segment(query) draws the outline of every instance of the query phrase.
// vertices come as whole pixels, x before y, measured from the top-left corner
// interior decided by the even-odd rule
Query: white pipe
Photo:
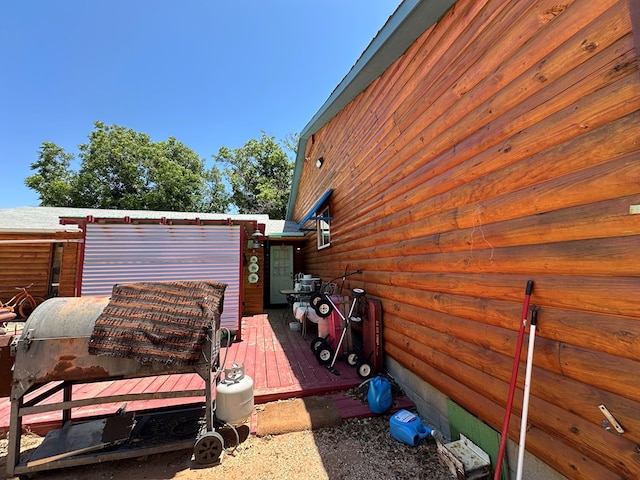
[[[531,377],[532,373],[533,359],[537,314],[536,309],[532,313],[532,318],[530,324],[529,340],[528,345],[523,402],[520,432],[517,467],[516,480],[521,480],[523,472],[523,464],[525,448],[527,425]]]

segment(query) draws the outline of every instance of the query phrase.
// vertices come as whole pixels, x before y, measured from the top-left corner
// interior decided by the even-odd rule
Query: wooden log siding
[[[77,285],[78,281],[80,260],[82,243],[64,243],[63,249],[60,272],[58,292],[58,296],[63,297],[73,297],[77,295]],[[80,240],[82,233],[73,234],[58,233],[56,238],[76,238]]]
[[[341,275],[346,267],[364,269],[363,275],[349,279],[383,301],[385,353],[499,431],[502,422],[526,281],[534,280],[532,303],[540,309],[532,383],[527,449],[571,479],[640,478],[640,301],[640,261],[640,215],[630,215],[629,207],[640,203],[640,72],[638,66],[638,18],[632,18],[629,0],[507,2],[462,0],[424,34],[385,72],[309,140],[293,217],[299,220],[322,193],[331,187],[331,247],[317,251],[315,233],[309,234],[305,250],[305,269],[326,279]],[[604,432],[598,405],[604,403],[627,431],[621,437]],[[510,429],[511,439],[518,440],[526,345]],[[320,170],[313,165],[320,155],[326,160]]]
[[[33,284],[29,291],[33,296],[45,297],[48,293],[52,253],[52,243],[17,243],[15,244],[0,244],[0,297],[4,303],[18,293],[17,287],[24,287]],[[17,235],[16,239],[25,240],[38,238],[32,234],[27,238]],[[13,235],[2,235],[3,240],[11,240]]]
[[[81,238],[81,234],[76,232],[57,232],[53,233],[7,233],[0,235],[0,239],[7,241],[13,241],[17,243],[6,243],[0,244],[0,297],[4,302],[18,292],[14,288],[34,284],[30,291],[35,296],[47,298],[49,294],[54,241],[63,242],[63,249],[61,261],[58,294],[60,296],[75,296],[75,287],[78,270],[79,243],[74,242]],[[23,243],[32,239],[35,243]]]
[[[244,259],[242,269],[243,284],[242,301],[242,316],[256,315],[264,312],[264,289],[266,274],[264,263],[264,250],[262,247],[258,248],[247,248],[243,251]],[[257,257],[258,273],[259,280],[255,283],[249,283],[249,259],[253,256]]]

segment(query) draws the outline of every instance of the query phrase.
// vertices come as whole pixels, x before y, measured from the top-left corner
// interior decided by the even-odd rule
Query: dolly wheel
[[[359,357],[357,352],[352,351],[348,353],[347,358],[347,362],[349,366],[353,367],[357,365],[359,360]]]
[[[331,313],[333,308],[330,302],[326,299],[320,299],[316,304],[314,308],[318,316],[322,318],[328,318]]]
[[[315,292],[309,298],[309,302],[311,306],[315,308],[315,307],[319,301],[323,298],[321,293]]]
[[[327,343],[324,337],[317,337],[312,340],[310,345],[311,347],[312,352],[315,354],[323,343]]]
[[[329,364],[333,355],[333,350],[325,343],[319,347],[316,353],[316,357],[319,363],[323,365]]]
[[[212,432],[207,432],[197,438],[194,448],[194,457],[196,462],[203,465],[210,465],[218,462],[224,448],[224,441],[222,436],[213,430]]]
[[[356,367],[356,371],[359,377],[364,379],[369,378],[372,372],[372,368],[370,364],[366,361],[362,360],[357,363]]]

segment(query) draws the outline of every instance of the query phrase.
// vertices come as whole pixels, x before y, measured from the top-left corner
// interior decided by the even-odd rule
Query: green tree
[[[246,142],[242,148],[232,149],[225,147],[220,148],[214,159],[218,162],[227,164],[226,172],[228,181],[232,188],[231,201],[237,208],[239,213],[248,214],[267,214],[274,219],[284,219],[290,190],[293,172],[293,162],[287,156],[280,145],[271,137],[262,132],[260,139],[252,139]]]
[[[158,210],[175,211],[227,211],[229,200],[221,175],[215,175],[215,169],[207,171],[203,161],[197,154],[173,137],[161,142],[152,142],[148,135],[116,125],[108,126],[101,122],[96,122],[94,131],[89,134],[89,142],[79,146],[80,169],[76,172],[70,170],[70,162],[74,157],[54,144],[46,141],[41,147],[39,161],[30,166],[38,173],[26,178],[25,184],[39,193],[42,205],[114,209]]]
[[[30,165],[31,169],[39,172],[25,179],[25,185],[39,193],[40,204],[45,206],[68,205],[71,203],[71,197],[73,189],[72,183],[73,175],[70,169],[70,164],[73,159],[73,155],[65,152],[64,149],[51,142],[43,142],[38,153],[38,160]]]
[[[230,201],[230,197],[227,191],[223,177],[223,173],[215,164],[207,173],[206,189],[205,189],[201,211],[210,212],[226,212],[229,207]]]
[[[298,133],[289,133],[282,141],[283,145],[289,150],[293,153],[294,159],[297,155],[297,151],[300,138]]]

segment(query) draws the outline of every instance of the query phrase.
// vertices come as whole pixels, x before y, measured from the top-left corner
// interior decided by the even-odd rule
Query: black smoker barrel
[[[22,334],[12,343],[12,352],[15,357],[11,395],[11,412],[7,469],[9,476],[37,471],[186,448],[184,442],[173,445],[155,446],[152,450],[96,454],[79,458],[71,456],[60,460],[20,463],[20,435],[23,415],[61,410],[63,423],[71,425],[71,409],[82,406],[140,400],[186,397],[206,397],[204,412],[207,433],[217,435],[213,431],[212,382],[219,351],[219,329],[225,285],[212,282],[152,282],[116,286],[111,297],[51,298],[39,305],[26,322]],[[173,374],[198,373],[205,382],[202,389],[173,392],[136,393],[77,400],[72,399],[73,384]],[[180,358],[185,346],[179,343],[194,339],[191,357]],[[63,401],[59,403],[46,403],[47,398],[62,390]],[[155,350],[164,346],[178,350],[164,354]],[[120,339],[125,339],[125,345],[117,345]],[[168,292],[165,299],[157,300]]]
[[[11,396],[12,400],[22,396],[33,387],[54,381],[65,381],[83,383],[177,373],[190,373],[199,366],[174,364],[157,361],[142,363],[134,359],[92,355],[89,354],[89,342],[96,320],[109,301],[109,297],[82,297],[70,298],[56,297],[45,301],[33,312],[25,324],[22,334],[14,344],[13,350],[15,355],[12,389]]]

